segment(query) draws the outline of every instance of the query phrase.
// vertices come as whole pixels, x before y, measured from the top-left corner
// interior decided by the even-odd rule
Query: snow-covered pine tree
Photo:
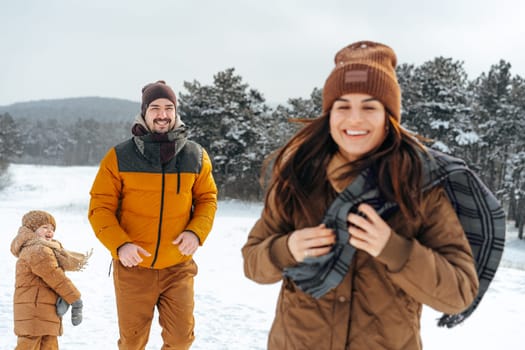
[[[308,119],[320,116],[322,107],[322,89],[314,88],[308,99],[302,98],[289,98],[286,105],[278,105],[272,113],[272,117],[274,125],[271,130],[273,142],[272,148],[276,149],[284,145],[290,138],[303,124],[293,121],[297,119]]]
[[[9,164],[12,159],[21,155],[23,148],[20,137],[19,131],[13,119],[9,113],[0,114],[0,189],[7,185],[8,178],[7,175]]]
[[[234,68],[229,68],[214,75],[213,85],[202,85],[197,81],[183,83],[187,93],[179,93],[180,103],[179,112],[183,121],[189,126],[190,138],[201,144],[209,153],[214,165],[214,175],[222,197],[249,198],[260,197],[261,193],[257,182],[264,153],[264,136],[267,132],[267,125],[261,122],[269,109],[262,94],[242,82],[242,77],[235,74]]]
[[[35,122],[29,122],[25,123],[22,121],[19,122],[20,125],[26,125],[28,126],[20,130],[21,138],[24,146],[24,151],[21,160],[25,162],[36,163],[40,162],[44,159],[46,164],[55,165],[63,165],[65,140],[68,138],[68,133],[64,127],[63,123],[59,123],[56,119],[48,119],[43,121],[39,120]]]
[[[0,114],[0,164],[7,163],[13,158],[21,155],[23,150],[23,146],[21,142],[20,133],[15,122],[12,117],[8,112],[4,114]]]
[[[513,151],[512,145],[516,139],[513,107],[511,99],[512,76],[510,72],[511,64],[501,60],[498,64],[492,65],[488,73],[483,73],[472,82],[471,88],[474,93],[474,98],[472,106],[473,110],[472,116],[477,127],[477,131],[481,139],[480,146],[480,156],[477,161],[482,177],[489,188],[496,192],[499,198],[504,197],[504,179],[506,175],[507,163]]]
[[[476,143],[479,139],[473,129],[470,119],[469,96],[467,88],[467,75],[463,67],[463,62],[454,61],[450,58],[438,57],[433,60],[424,63],[420,66],[416,67],[404,63],[398,67],[397,71],[402,91],[402,123],[404,127],[425,137],[431,139],[431,146],[442,151],[464,158],[470,146]]]
[[[518,230],[518,235],[520,239],[524,239],[525,223],[525,136],[525,97],[525,79],[519,76],[512,78],[510,94],[510,100],[512,107],[511,114],[508,121],[511,125],[512,131],[509,135],[509,147],[512,151],[507,162],[507,169],[504,187],[508,194],[509,205],[508,210],[508,219],[515,221],[515,225]]]

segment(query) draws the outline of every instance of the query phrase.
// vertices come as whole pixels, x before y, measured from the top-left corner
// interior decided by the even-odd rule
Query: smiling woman
[[[379,147],[386,137],[386,118],[385,109],[380,101],[367,94],[357,94],[356,93],[343,95],[335,100],[331,110],[330,125],[330,133],[335,142],[339,145],[339,152],[349,161],[356,161],[364,155]]]
[[[418,350],[422,348],[419,325],[423,304],[456,317],[442,316],[440,323],[451,327],[465,319],[477,307],[479,283],[472,251],[463,228],[465,215],[458,217],[451,199],[448,182],[453,180],[453,171],[470,174],[461,161],[427,149],[414,135],[401,127],[401,93],[396,74],[396,55],[391,48],[381,43],[362,41],[343,47],[335,56],[335,66],[326,80],[323,90],[322,116],[311,120],[276,154],[262,214],[251,230],[243,250],[245,276],[259,283],[282,282],[275,319],[269,334],[268,349],[352,349],[401,349]],[[489,231],[469,224],[469,234],[499,241],[492,257],[499,262],[505,217],[497,200],[475,182],[459,193],[469,207],[479,205],[492,208],[488,211],[474,209],[490,227]],[[465,219],[471,224],[479,218],[473,216]]]

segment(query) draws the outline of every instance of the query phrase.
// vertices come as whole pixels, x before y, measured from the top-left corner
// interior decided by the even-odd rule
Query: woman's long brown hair
[[[331,137],[329,127],[329,112],[319,118],[302,120],[306,125],[299,131],[279,150],[267,159],[266,165],[273,161],[271,176],[266,196],[266,201],[271,202],[271,206],[285,222],[292,223],[292,215],[302,215],[309,216],[313,214],[309,205],[309,194],[319,190],[320,186],[327,186],[323,190],[328,191],[330,186],[327,180],[327,166],[333,154],[338,151],[338,146]],[[371,167],[376,177],[380,192],[387,200],[396,202],[405,216],[415,218],[420,216],[422,166],[419,154],[426,151],[424,146],[418,141],[418,137],[401,127],[395,118],[388,116],[386,124],[388,129],[385,140],[379,147],[355,162],[348,163],[340,178],[354,177],[364,169]]]

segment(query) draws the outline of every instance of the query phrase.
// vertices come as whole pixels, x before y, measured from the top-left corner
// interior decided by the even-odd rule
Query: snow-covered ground
[[[57,220],[56,238],[69,250],[84,251],[93,248],[93,255],[85,271],[67,273],[82,292],[84,304],[84,322],[76,328],[69,321],[70,312],[65,316],[64,335],[58,339],[61,349],[91,350],[117,348],[118,330],[112,280],[109,274],[110,255],[94,236],[86,216],[90,187],[96,172],[96,167],[63,167],[20,165],[12,165],[10,169],[11,186],[0,192],[0,215],[3,228],[0,237],[0,350],[14,349],[17,337],[13,334],[12,301],[16,260],[9,251],[10,243],[18,228],[23,214],[31,209],[42,209],[51,212]],[[265,349],[267,334],[273,318],[278,285],[258,285],[244,277],[240,250],[252,225],[259,215],[262,207],[258,204],[229,201],[221,201],[214,227],[205,245],[194,256],[200,268],[195,282],[196,300],[196,338],[192,349],[211,350],[246,350]],[[425,349],[523,349],[523,329],[525,322],[525,241],[518,241],[514,227],[509,222],[506,248],[502,264],[490,289],[478,309],[464,324],[452,329],[437,328],[435,320],[440,314],[428,308],[424,310],[422,322],[422,336]],[[162,345],[158,323],[154,321],[147,349],[159,349]]]

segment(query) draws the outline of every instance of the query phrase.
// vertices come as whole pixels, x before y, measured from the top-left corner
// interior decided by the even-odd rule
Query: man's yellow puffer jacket
[[[144,256],[140,266],[157,269],[169,267],[191,259],[191,256],[184,256],[172,242],[184,229],[197,234],[202,246],[211,229],[217,206],[217,190],[212,174],[212,166],[209,156],[201,146],[194,142],[186,140],[185,136],[179,137],[175,143],[175,156],[163,166],[160,160],[160,144],[147,137],[135,137],[116,146],[109,151],[102,160],[90,193],[91,199],[88,216],[97,237],[111,253],[113,258],[117,259],[117,249],[122,245],[129,242],[139,245],[150,253],[149,257]]]

